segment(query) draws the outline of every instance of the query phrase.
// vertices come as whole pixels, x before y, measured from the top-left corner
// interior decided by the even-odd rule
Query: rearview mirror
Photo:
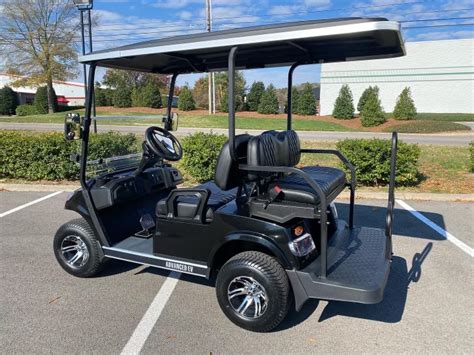
[[[77,113],[68,113],[65,118],[64,127],[64,135],[65,139],[70,141],[72,140],[76,140],[82,138],[81,118],[79,114]]]

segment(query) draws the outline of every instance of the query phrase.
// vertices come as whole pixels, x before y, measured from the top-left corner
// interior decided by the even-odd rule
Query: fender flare
[[[290,261],[278,245],[271,240],[267,237],[263,235],[249,232],[233,232],[225,236],[219,244],[212,249],[209,258],[209,264],[210,268],[213,268],[216,257],[218,253],[221,248],[225,247],[228,243],[236,241],[241,241],[254,243],[267,249],[275,255],[275,256],[285,269],[290,269],[293,267]]]

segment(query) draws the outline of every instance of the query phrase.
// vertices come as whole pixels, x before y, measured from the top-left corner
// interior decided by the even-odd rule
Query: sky
[[[403,21],[403,34],[406,41],[418,41],[469,38],[474,37],[474,2],[470,0],[433,1],[421,0],[293,0],[212,0],[213,30],[221,30],[230,28],[251,26],[290,21],[357,16],[382,16],[392,20]],[[98,18],[98,25],[93,28],[94,49],[98,50],[146,40],[200,32],[205,31],[205,0],[95,0],[93,12]],[[286,87],[287,75],[287,68],[244,71],[248,86],[254,81],[260,80],[267,84],[271,83],[278,87]],[[295,73],[295,83],[312,82],[320,82],[320,65],[298,67]],[[192,86],[199,75],[183,75],[178,78],[178,86],[188,83]]]

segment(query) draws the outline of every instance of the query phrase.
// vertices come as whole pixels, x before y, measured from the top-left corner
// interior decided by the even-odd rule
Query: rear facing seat
[[[272,131],[268,131],[259,136],[254,137],[249,141],[248,148],[248,165],[265,166],[280,166],[293,167],[299,163],[301,154],[299,139],[295,131],[290,130],[280,132]],[[294,173],[278,178],[274,174],[268,173],[260,173],[252,177],[255,179],[259,176],[265,178],[273,175],[274,177],[268,185],[267,190],[260,193],[259,199],[268,200],[271,192],[277,186],[281,191],[275,200],[276,202],[280,201],[319,205],[319,198],[317,194],[301,176]],[[315,167],[305,167],[301,169],[314,180],[321,188],[328,202],[331,202],[346,187],[346,177],[345,172],[337,168],[313,166]]]

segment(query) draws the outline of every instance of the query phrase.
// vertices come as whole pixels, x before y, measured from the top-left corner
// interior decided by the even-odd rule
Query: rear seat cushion
[[[296,174],[290,174],[269,187],[272,188],[277,185],[283,190],[277,200],[281,200],[302,203],[319,204],[319,198],[317,194],[302,177]],[[314,166],[301,169],[306,173],[315,181],[317,182],[322,189],[326,197],[336,196],[345,188],[346,178],[345,173],[341,170],[335,168]]]
[[[208,189],[210,192],[210,196],[206,208],[206,222],[211,222],[213,218],[213,213],[215,210],[231,201],[235,198],[237,189],[233,189],[228,191],[222,191],[212,180],[201,185],[194,187],[194,189]],[[190,196],[188,197],[179,197],[177,200],[177,217],[188,218],[193,218],[197,211],[199,201],[199,197]],[[157,203],[156,210],[156,216],[162,218],[167,216],[168,212],[166,203],[167,199],[164,198]]]

